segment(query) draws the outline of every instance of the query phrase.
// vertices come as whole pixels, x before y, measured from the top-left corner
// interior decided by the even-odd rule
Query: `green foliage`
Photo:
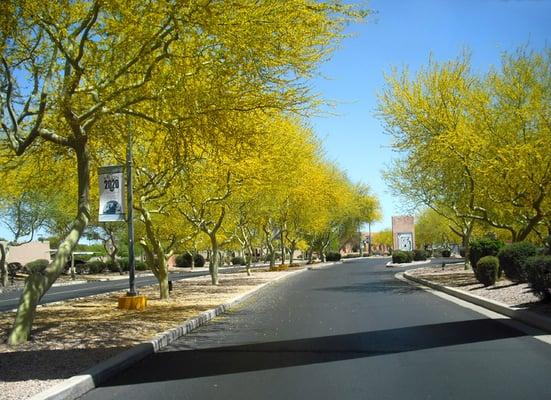
[[[114,272],[118,273],[119,271],[119,265],[118,265],[115,263],[109,261],[109,262],[106,263],[107,268],[110,272]],[[124,271],[123,268],[122,270]],[[121,266],[122,268],[122,265]]]
[[[423,250],[414,250],[413,253],[413,260],[416,261],[422,261],[426,260],[429,256],[429,254],[427,251]]]
[[[475,275],[478,281],[485,286],[489,286],[494,285],[498,277],[499,267],[499,259],[494,256],[484,256],[478,260],[476,267],[476,271]]]
[[[326,261],[339,261],[341,258],[341,254],[338,252],[328,252],[326,256]]]
[[[413,252],[398,250],[396,250],[392,252],[392,262],[395,263],[409,263],[413,261]]]
[[[89,274],[99,274],[104,272],[107,268],[107,264],[102,261],[99,260],[95,261],[90,261],[86,262],[85,266]]]
[[[469,260],[474,271],[478,262],[482,257],[489,256],[497,256],[498,252],[504,245],[504,243],[498,239],[489,237],[484,237],[479,239],[471,241],[469,247],[470,245],[470,249]]]
[[[243,257],[235,256],[237,257],[233,257],[231,260],[232,265],[246,265],[246,262],[244,258]]]
[[[442,249],[441,255],[442,253],[442,257],[447,258],[449,258],[451,255],[451,251],[448,249],[444,249],[443,251]]]
[[[179,268],[191,268],[192,264],[192,255],[188,253],[184,253],[177,256],[175,262],[175,266]],[[205,261],[204,257],[200,254],[196,254],[193,258],[195,267],[200,268],[204,267],[205,263]]]
[[[519,242],[517,243],[509,244],[499,250],[498,256],[501,268],[507,278],[514,282],[526,282],[526,275],[524,269],[524,264],[527,258],[531,257],[536,255],[537,249],[535,245],[527,242]]]
[[[529,257],[526,261],[524,266],[527,279],[532,289],[536,295],[542,299],[547,301],[551,300],[551,256],[546,255],[540,256]]]
[[[146,271],[151,269],[149,265],[148,264],[142,261],[137,261],[136,259],[135,266],[135,270],[138,271]]]
[[[23,268],[23,272],[30,274],[41,273],[43,273],[46,268],[49,264],[50,263],[48,260],[42,259],[37,259],[26,264]]]

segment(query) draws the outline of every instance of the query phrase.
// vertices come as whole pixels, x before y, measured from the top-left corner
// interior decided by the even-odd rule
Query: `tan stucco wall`
[[[39,259],[45,259],[49,261],[51,260],[50,255],[50,248],[49,241],[39,242],[41,241],[37,241],[15,246],[9,246],[9,253],[7,259],[8,263],[14,262],[18,262],[24,265],[31,261]]]

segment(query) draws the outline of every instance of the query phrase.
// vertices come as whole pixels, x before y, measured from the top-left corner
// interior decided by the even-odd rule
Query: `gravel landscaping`
[[[474,274],[470,268],[466,270],[463,264],[454,264],[450,265],[446,265],[443,269],[439,266],[435,267],[426,267],[407,271],[411,275],[428,280],[441,285],[453,287],[469,293],[503,303],[514,308],[518,308],[529,309],[536,312],[551,316],[551,304],[542,302],[531,290],[528,284],[524,283],[516,284],[504,278],[500,279],[494,286],[485,287],[475,279]]]
[[[257,270],[248,278],[244,272],[220,275],[220,283],[217,287],[210,284],[210,275],[175,282],[170,301],[160,300],[157,285],[140,288],[140,293],[148,296],[148,308],[144,311],[125,311],[117,309],[117,298],[125,293],[110,293],[39,307],[33,328],[32,337],[29,342],[16,347],[7,346],[5,342],[14,317],[14,313],[0,313],[0,391],[2,400],[11,400],[27,398],[108,358],[138,343],[149,340],[206,310],[213,308],[255,288],[301,267],[278,272],[270,272],[265,269]]]

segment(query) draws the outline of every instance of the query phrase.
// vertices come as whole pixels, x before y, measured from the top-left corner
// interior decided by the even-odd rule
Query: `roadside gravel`
[[[516,284],[504,278],[500,280],[493,286],[485,287],[477,281],[471,269],[465,270],[464,265],[460,264],[446,265],[444,269],[440,267],[427,267],[409,270],[409,274],[443,285],[453,287],[472,294],[503,303],[511,307],[516,308],[527,309],[550,316],[551,314],[551,304],[541,302],[539,298],[532,292],[528,284],[524,283]]]

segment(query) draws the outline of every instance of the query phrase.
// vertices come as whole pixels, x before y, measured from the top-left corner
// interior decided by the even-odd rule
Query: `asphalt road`
[[[150,356],[88,394],[82,399],[302,399],[550,399],[551,346],[499,320],[489,319],[476,312],[395,279],[396,269],[385,269],[381,260],[359,260],[325,269],[308,271],[267,288],[237,309],[184,337],[163,351]]]
[[[107,281],[99,281],[87,283],[58,286],[53,287],[44,295],[39,304],[44,304],[76,298],[85,297],[103,293],[128,290],[129,286],[128,276],[126,279]],[[22,289],[5,293],[0,293],[0,312],[12,310],[17,308],[22,291]],[[169,279],[174,281],[182,279],[187,279],[192,277],[208,275],[209,271],[197,271],[193,272],[182,272],[170,273]],[[157,279],[153,276],[147,277],[137,277],[135,282],[137,288],[149,285],[158,284]],[[228,268],[224,268],[220,270],[220,274],[243,270],[243,267],[232,267]],[[263,267],[261,265],[255,267]]]

